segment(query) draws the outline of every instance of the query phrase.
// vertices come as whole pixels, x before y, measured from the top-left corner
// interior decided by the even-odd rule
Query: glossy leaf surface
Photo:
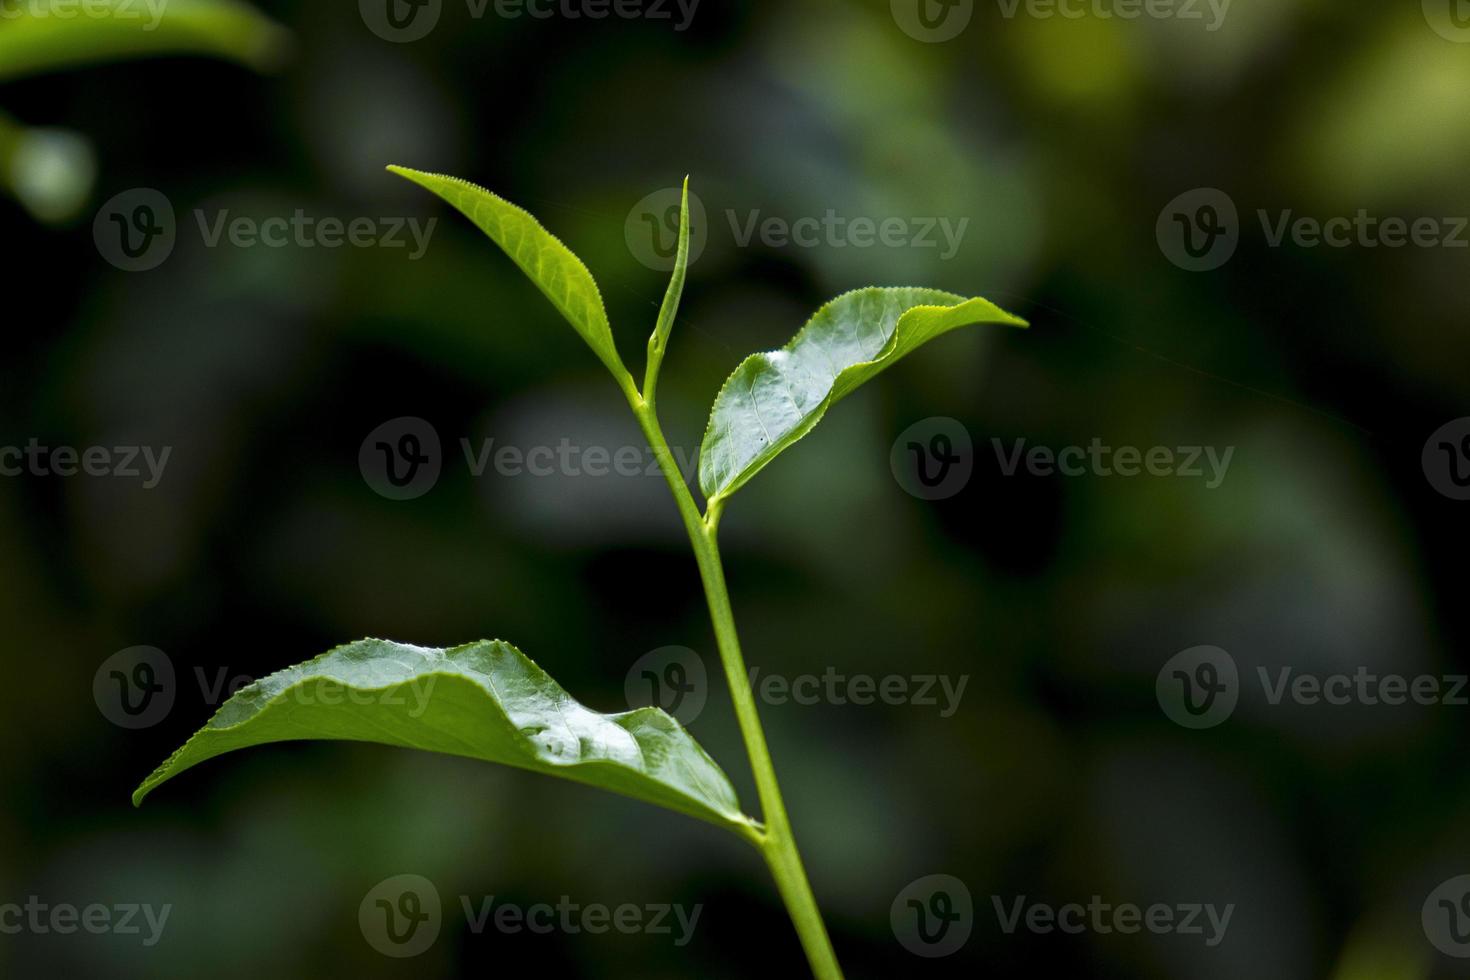
[[[739,365],[716,397],[702,445],[699,469],[701,489],[713,503],[735,492],[773,459],[812,430],[830,406],[920,346],[954,328],[985,323],[1025,327],[1027,323],[983,299],[968,299],[929,288],[871,288],[846,293],[821,308],[783,350],[752,355]]]
[[[444,650],[369,639],[355,642],[250,684],[228,700],[208,723],[143,782],[133,795],[135,805],[162,783],[204,761],[238,749],[291,740],[335,739],[372,742],[468,757],[562,777],[649,802],[745,833],[750,827],[727,776],[676,721],[660,709],[646,708],[618,714],[600,714],[576,702],[554,680],[513,646],[500,641],[482,641]]]

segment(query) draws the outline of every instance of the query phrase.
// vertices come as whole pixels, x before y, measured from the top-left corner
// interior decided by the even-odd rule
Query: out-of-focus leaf
[[[0,113],[0,188],[12,195],[38,220],[49,223],[64,222],[79,213],[89,197],[96,175],[96,158],[90,142],[79,134],[68,130],[48,128],[24,128]]]
[[[203,761],[237,749],[290,740],[336,739],[373,742],[464,756],[562,777],[632,797],[748,834],[753,823],[741,813],[735,791],[723,771],[673,718],[655,707],[617,714],[599,714],[574,701],[553,679],[508,642],[482,641],[446,650],[364,639],[259,680],[236,693],[200,731],[147,778],[132,796],[136,806],[158,785]]]
[[[712,504],[736,491],[773,459],[813,429],[830,406],[921,345],[950,330],[971,324],[990,323],[1025,327],[1027,323],[983,299],[969,299],[929,288],[871,288],[846,293],[821,308],[783,350],[749,356],[732,374],[715,399],[702,445],[699,471],[702,490]]]
[[[289,42],[289,33],[252,7],[234,0],[171,0],[161,5],[129,0],[89,0],[84,8],[72,0],[28,0],[0,19],[0,80],[109,61],[163,55],[202,55],[232,60],[263,71],[278,63]]]

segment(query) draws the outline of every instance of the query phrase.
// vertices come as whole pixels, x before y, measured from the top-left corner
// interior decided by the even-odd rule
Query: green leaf
[[[582,706],[514,646],[500,641],[482,641],[448,649],[433,649],[370,639],[349,644],[255,682],[232,696],[205,726],[143,782],[132,796],[136,806],[160,784],[205,760],[238,749],[287,740],[335,739],[373,742],[458,755],[559,776],[655,804],[749,835],[754,823],[741,813],[734,789],[721,769],[674,719],[658,708],[645,708],[618,714],[601,714]]]
[[[457,178],[423,172],[391,165],[386,169],[426,188],[460,211],[506,252],[578,332],[626,390],[632,387],[632,380],[618,354],[600,291],[585,263],[527,212],[479,186]]]
[[[85,13],[75,0],[28,0],[0,22],[0,80],[108,61],[162,55],[206,55],[235,61],[263,71],[278,64],[289,43],[289,33],[248,5],[230,0],[170,0],[160,6],[135,0],[88,0]],[[100,15],[99,3],[111,12]]]
[[[735,492],[774,458],[813,429],[830,406],[926,342],[950,330],[970,324],[989,323],[1026,327],[1026,322],[981,299],[969,299],[936,290],[917,288],[869,288],[846,293],[822,307],[783,350],[749,356],[733,373],[716,397],[702,445],[699,471],[701,488],[712,505]]]
[[[643,393],[646,400],[651,403],[655,400],[657,383],[667,343],[681,300],[687,276],[690,242],[689,197],[689,180],[686,175],[682,190],[679,232],[675,262],[671,277],[654,331],[649,340]]]

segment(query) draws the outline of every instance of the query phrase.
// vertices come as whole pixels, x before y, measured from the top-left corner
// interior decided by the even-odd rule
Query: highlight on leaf
[[[829,407],[925,343],[953,329],[977,323],[1027,327],[1027,322],[980,298],[970,299],[933,289],[872,287],[843,294],[820,309],[784,349],[751,355],[737,367],[715,398],[701,449],[699,475],[701,488],[712,508],[741,487],[772,460],[814,428]]]
[[[139,786],[132,796],[136,805],[161,784],[202,762],[231,751],[280,741],[329,739],[371,742],[458,755],[557,776],[658,805],[748,835],[754,823],[741,813],[735,791],[723,771],[674,719],[657,707],[604,715],[583,706],[514,646],[501,641],[482,641],[444,650],[370,639],[341,646],[308,662],[277,672],[242,689],[222,706],[210,721]]]

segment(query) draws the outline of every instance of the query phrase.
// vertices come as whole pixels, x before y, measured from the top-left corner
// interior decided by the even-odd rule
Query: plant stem
[[[653,407],[633,392],[628,392],[630,404],[671,488],[691,542],[702,579],[721,658],[760,799],[765,829],[757,836],[757,845],[770,869],[817,980],[842,980],[842,974],[798,851],[763,730],[738,639],[717,543],[720,503],[712,504],[707,515],[702,516],[670,450]]]

